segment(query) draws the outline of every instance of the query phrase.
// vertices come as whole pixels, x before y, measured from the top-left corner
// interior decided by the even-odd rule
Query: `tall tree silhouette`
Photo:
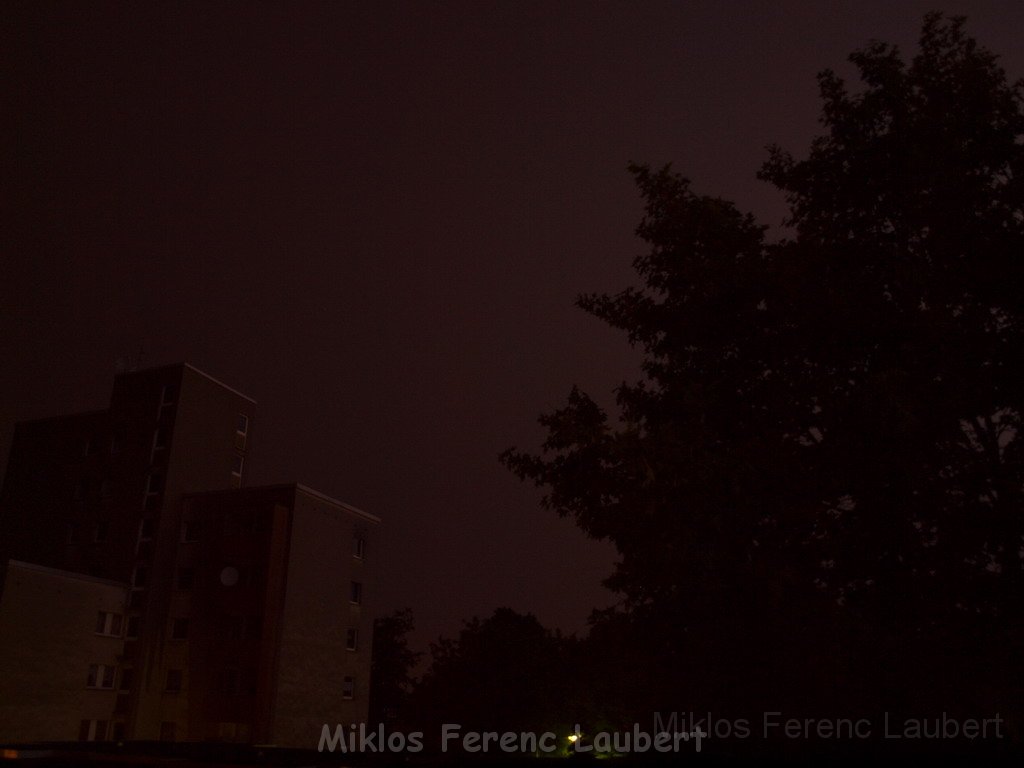
[[[409,696],[415,683],[413,673],[422,654],[409,649],[409,637],[414,629],[414,619],[411,609],[403,608],[374,620],[373,630],[369,719],[372,724],[400,721]]]
[[[787,194],[791,235],[770,243],[762,226],[726,201],[695,194],[686,179],[666,168],[631,167],[646,208],[636,233],[650,248],[633,262],[643,284],[614,295],[582,295],[578,306],[622,331],[644,354],[642,380],[616,390],[617,420],[576,388],[563,407],[540,418],[549,433],[539,454],[509,449],[501,459],[513,472],[546,488],[545,504],[618,548],[620,559],[607,584],[622,593],[626,610],[657,628],[668,660],[681,637],[708,654],[730,657],[724,668],[735,670],[746,649],[764,644],[775,661],[800,648],[801,631],[829,624],[829,611],[905,642],[939,641],[965,654],[1007,631],[1018,631],[1024,595],[1024,468],[1020,425],[1024,404],[1024,87],[1008,82],[995,57],[964,33],[964,20],[926,16],[917,55],[907,64],[895,47],[876,42],[850,56],[863,84],[854,92],[831,70],[819,74],[824,131],[802,161],[775,147],[759,175]]]

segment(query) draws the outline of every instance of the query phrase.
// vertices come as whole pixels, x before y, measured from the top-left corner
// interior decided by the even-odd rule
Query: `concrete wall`
[[[82,719],[106,720],[111,734],[120,669],[115,676],[113,690],[91,690],[86,687],[90,663],[117,666],[123,643],[121,638],[96,634],[97,614],[101,611],[125,615],[126,585],[10,560],[5,590],[0,603],[0,743],[54,740],[77,740]]]
[[[140,638],[135,649],[135,662],[142,671],[133,704],[134,715],[131,736],[136,739],[158,739],[163,721],[175,723],[175,740],[198,740],[208,735],[189,733],[189,682],[187,673],[182,693],[165,691],[168,672],[173,669],[187,670],[190,665],[188,644],[172,640],[170,622],[175,606],[174,576],[180,546],[182,529],[181,502],[183,494],[236,488],[239,480],[232,473],[234,457],[246,454],[252,436],[255,419],[255,402],[186,364],[149,372],[153,380],[147,391],[154,415],[153,427],[162,426],[171,430],[169,447],[161,458],[164,483],[155,545],[150,560],[152,578],[147,593]],[[173,407],[165,408],[156,421],[162,384],[177,379],[179,389]],[[243,442],[236,433],[239,413],[248,417],[248,438]],[[126,393],[124,400],[133,401],[132,393]],[[143,386],[139,378],[134,386]]]
[[[368,712],[370,645],[376,596],[373,572],[378,528],[378,519],[351,509],[299,486],[292,520],[284,606],[280,631],[276,691],[272,720],[272,744],[315,749],[324,722],[332,725],[365,722]],[[359,629],[359,646],[357,651],[346,650],[346,636],[349,628]],[[353,605],[350,599],[352,580],[363,584],[362,605]],[[353,556],[353,539],[358,536],[368,540],[363,559]],[[355,688],[352,700],[343,696],[344,677],[353,677]]]

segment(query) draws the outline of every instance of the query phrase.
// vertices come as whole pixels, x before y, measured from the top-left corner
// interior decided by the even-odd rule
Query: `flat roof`
[[[258,402],[253,398],[240,392],[192,365],[184,361],[181,365],[205,378],[211,382],[248,401],[255,405]]]
[[[130,586],[124,582],[120,582],[93,576],[86,574],[57,569],[23,561],[12,559],[8,561],[8,566],[33,571],[64,578],[72,578],[84,581],[127,589]]]
[[[195,492],[183,494],[183,498],[193,498],[218,494],[222,495],[241,494],[256,494],[274,491],[288,490],[294,493],[300,493],[340,508],[355,515],[376,523],[382,523],[381,518],[373,514],[336,499],[309,487],[297,482],[291,482],[256,486],[248,486],[240,488],[229,488]]]
[[[357,515],[377,523],[381,523],[381,519],[377,516],[355,507],[340,501],[299,483],[295,483],[296,489],[308,495],[323,501],[333,504]]]

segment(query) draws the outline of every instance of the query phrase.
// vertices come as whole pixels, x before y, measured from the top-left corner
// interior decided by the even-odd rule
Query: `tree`
[[[788,195],[791,236],[769,243],[762,226],[726,201],[699,195],[671,168],[631,167],[646,208],[637,234],[650,248],[633,262],[643,284],[612,295],[582,295],[578,306],[622,331],[644,352],[643,379],[616,390],[617,421],[576,388],[563,408],[540,417],[549,434],[539,454],[509,449],[501,459],[511,470],[545,488],[544,504],[598,538],[614,541],[621,558],[607,584],[623,594],[625,610],[655,627],[668,652],[684,642],[725,660],[711,678],[736,671],[738,684],[757,688],[753,667],[782,664],[779,650],[805,669],[814,653],[792,652],[801,637],[813,637],[817,653],[840,654],[836,620],[870,628],[880,658],[896,644],[942,638],[943,650],[977,648],[996,632],[1016,631],[1024,596],[1024,467],[1020,426],[1024,403],[1024,86],[1010,83],[992,55],[964,33],[964,21],[933,14],[925,18],[918,54],[907,65],[896,48],[876,42],[850,56],[864,87],[853,93],[832,70],[819,74],[824,130],[802,161],[775,147],[759,175]],[[772,651],[741,671],[744,647],[763,646]]]
[[[458,723],[467,731],[521,731],[543,733],[567,719],[567,706],[576,683],[572,668],[574,642],[544,628],[532,614],[520,614],[508,608],[499,608],[485,620],[474,618],[466,623],[456,639],[442,638],[431,646],[431,665],[416,688],[417,724],[429,733],[440,733],[440,723]]]
[[[409,649],[408,639],[414,628],[414,619],[411,609],[405,608],[393,612],[374,621],[371,674],[370,709],[369,718],[371,723],[389,722],[398,719],[414,685],[412,674],[422,654]]]

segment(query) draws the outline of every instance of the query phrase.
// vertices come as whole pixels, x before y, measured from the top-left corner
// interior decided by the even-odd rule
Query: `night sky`
[[[636,359],[621,336],[572,306],[577,292],[615,291],[629,283],[640,205],[625,166],[631,161],[674,164],[700,191],[729,197],[777,227],[785,211],[780,195],[753,176],[773,141],[802,154],[819,126],[815,72],[828,65],[850,73],[845,56],[875,37],[912,51],[923,15],[931,8],[969,15],[968,31],[1000,55],[1011,77],[1024,76],[1024,3],[939,4],[931,2],[719,2],[695,3],[420,3],[188,4],[30,3],[6,7],[2,17],[3,143],[0,296],[0,460],[5,462],[14,420],[105,407],[118,359],[143,353],[143,367],[185,360],[259,400],[247,485],[296,480],[383,517],[387,528],[379,606],[414,608],[420,644],[500,605],[533,612],[548,626],[581,631],[591,609],[614,601],[599,583],[611,570],[615,552],[539,507],[540,493],[502,469],[495,457],[507,446],[534,447],[544,434],[534,421],[578,384],[607,404],[614,385],[636,377]]]

